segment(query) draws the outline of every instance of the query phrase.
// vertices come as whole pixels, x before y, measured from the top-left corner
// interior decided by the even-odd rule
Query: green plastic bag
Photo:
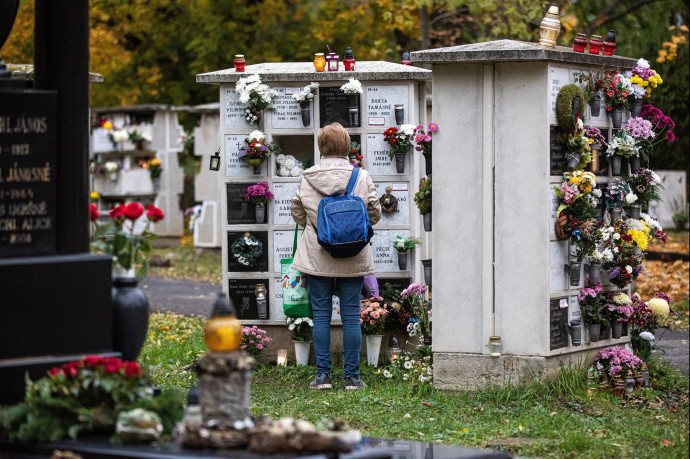
[[[281,277],[283,296],[283,310],[286,317],[296,318],[305,317],[312,318],[312,309],[311,307],[307,275],[293,268],[292,265],[297,246],[298,226],[296,226],[293,246],[292,257],[280,260],[281,266]]]

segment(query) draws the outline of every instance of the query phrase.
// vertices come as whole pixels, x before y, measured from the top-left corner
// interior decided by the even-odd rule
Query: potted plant
[[[301,110],[301,116],[304,127],[308,127],[311,123],[310,108],[310,103],[313,99],[317,92],[317,88],[320,87],[318,83],[313,82],[306,86],[300,91],[291,96],[299,103]]]
[[[247,104],[244,115],[246,121],[251,125],[260,124],[262,110],[268,109],[273,99],[278,93],[267,85],[262,83],[258,74],[253,74],[247,77],[241,78],[236,82],[235,88],[235,92],[239,94],[239,102]]]
[[[398,173],[403,173],[405,169],[405,156],[412,148],[417,128],[414,125],[406,124],[399,127],[399,129],[395,127],[388,128],[383,134],[384,141],[390,145],[390,149],[388,154],[390,159],[395,158],[396,169]]]
[[[295,349],[296,362],[298,366],[303,365],[307,365],[309,357],[312,340],[313,326],[313,320],[308,317],[300,317],[298,318],[286,317],[286,324],[291,333],[292,339]]]
[[[583,170],[592,160],[590,144],[594,142],[594,141],[586,136],[586,131],[584,128],[582,120],[578,118],[575,125],[575,131],[568,136],[567,148],[568,154],[566,157],[567,161],[567,168],[571,170]]]
[[[135,145],[135,150],[140,151],[144,150],[145,143],[150,142],[153,140],[149,134],[140,132],[135,129],[133,129],[128,132],[128,140]]]
[[[583,319],[587,325],[591,342],[597,342],[600,336],[601,326],[608,326],[608,320],[604,314],[604,308],[605,298],[599,283],[592,288],[584,288],[579,292],[578,297],[581,314]]]
[[[438,125],[432,122],[428,124],[426,133],[422,125],[417,126],[414,140],[416,145],[415,148],[416,151],[421,151],[425,159],[425,167],[427,176],[432,174],[432,134],[438,130]]]
[[[90,204],[90,216],[93,227],[91,242],[91,249],[113,256],[113,286],[112,293],[113,315],[113,349],[120,352],[125,360],[136,360],[143,346],[148,329],[149,315],[149,301],[143,291],[137,287],[138,281],[144,278],[148,269],[148,256],[151,252],[152,242],[158,237],[149,230],[151,224],[162,220],[165,216],[160,209],[148,204],[145,216],[143,206],[137,202],[115,207],[109,213],[111,222],[100,222],[95,204]]]
[[[429,175],[425,178],[421,178],[420,181],[419,191],[415,193],[414,200],[419,210],[420,214],[422,214],[425,231],[432,231],[432,221],[431,217],[432,207],[432,176]]]
[[[240,349],[246,352],[254,358],[257,359],[261,356],[265,348],[272,342],[272,338],[267,336],[267,331],[259,328],[255,325],[250,327],[246,326],[242,326],[242,339],[240,343]]]
[[[656,201],[660,201],[659,191],[664,188],[660,177],[652,170],[644,168],[640,168],[635,172],[625,179],[632,191],[638,198],[637,202],[630,205],[631,210],[630,217],[635,219],[640,218],[640,211],[647,212],[650,202]]]
[[[367,362],[369,366],[377,367],[381,347],[382,337],[382,333],[385,327],[386,319],[389,313],[388,305],[383,302],[383,297],[373,297],[362,301],[360,312],[360,326],[365,337],[367,353]]]
[[[621,127],[622,119],[622,111],[629,109],[630,105],[628,99],[632,89],[630,81],[621,74],[615,74],[610,80],[606,89],[606,109],[611,117],[613,128],[617,129]]]
[[[617,375],[625,375],[628,370],[638,370],[644,362],[631,352],[621,347],[610,347],[600,351],[594,361],[594,365],[599,375],[604,376],[611,381]]]
[[[657,72],[650,68],[650,63],[646,60],[641,58],[637,61],[637,65],[631,70],[630,74],[631,92],[629,97],[631,105],[631,117],[637,117],[641,114],[642,100],[650,97],[651,91],[664,81]]]
[[[347,94],[349,109],[349,119],[351,128],[359,126],[359,97],[363,92],[361,83],[356,78],[350,78],[348,82],[341,86],[340,89],[343,93]]]
[[[635,354],[646,360],[651,354],[652,343],[656,338],[654,334],[660,329],[670,329],[668,319],[672,315],[677,314],[669,307],[674,300],[663,292],[657,292],[654,296],[646,302],[642,300],[639,294],[635,293],[631,299],[633,303],[633,313],[630,318],[631,330],[631,342],[633,350]]]
[[[277,144],[273,143],[266,144],[264,132],[257,130],[251,132],[244,142],[239,151],[238,158],[243,161],[252,166],[254,174],[260,174],[263,162],[272,154],[280,155],[281,149]]]
[[[106,161],[104,165],[105,172],[106,171],[109,175],[109,177],[112,182],[116,182],[118,178],[118,172],[120,167],[118,162],[114,161]]]
[[[421,241],[417,237],[402,238],[401,236],[397,236],[395,240],[393,240],[393,246],[396,250],[398,255],[398,259],[399,269],[403,271],[407,269],[408,254],[409,250],[421,245]]]
[[[608,185],[603,194],[605,203],[611,214],[611,222],[612,224],[622,216],[622,209],[629,204],[634,203],[637,199],[627,183],[621,180],[613,179]]]
[[[155,192],[159,191],[160,187],[160,183],[162,171],[162,164],[159,158],[154,158],[144,164],[144,167],[149,171],[153,186]]]
[[[123,150],[123,143],[129,139],[129,133],[124,129],[117,129],[113,130],[111,126],[108,133],[108,137],[112,144],[113,144],[114,150]]]
[[[602,97],[601,96],[601,91],[607,87],[609,77],[603,69],[603,66],[602,69],[594,74],[583,72],[576,74],[579,83],[587,82],[583,91],[584,100],[582,101],[590,106],[590,112],[592,117],[598,117],[600,114]]]
[[[590,145],[591,160],[590,167],[590,171],[596,174],[599,169],[599,153],[602,148],[607,148],[607,143],[600,130],[594,127],[591,127],[586,130],[585,135],[587,138],[591,140]]]
[[[255,209],[256,223],[261,224],[265,222],[266,208],[269,200],[273,200],[274,196],[270,190],[267,182],[259,182],[254,185],[249,186],[247,189],[246,199],[252,201],[255,205]]]
[[[628,322],[634,311],[630,297],[624,291],[611,291],[606,296],[606,301],[604,305],[605,309],[605,313],[611,326],[612,336],[615,339],[621,339],[623,324]]]
[[[618,130],[613,136],[607,147],[607,158],[611,166],[613,175],[620,175],[621,171],[621,159],[624,158],[639,157],[639,150],[640,148],[637,141],[625,130]]]
[[[432,332],[429,311],[424,300],[424,293],[428,290],[426,285],[417,283],[412,283],[405,289],[400,294],[402,300],[406,307],[410,309],[412,313],[411,321],[408,325],[408,332],[412,337],[417,333],[421,333],[423,337],[423,343],[427,345],[431,345],[431,336]]]

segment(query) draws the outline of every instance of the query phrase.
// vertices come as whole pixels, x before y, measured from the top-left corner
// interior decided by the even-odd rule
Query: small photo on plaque
[[[356,127],[357,125],[351,124],[350,119],[348,99],[348,95],[342,92],[339,87],[319,87],[320,114],[320,128],[335,122],[339,123],[344,127]],[[358,104],[358,118],[360,109]],[[358,94],[358,99],[360,98]]]

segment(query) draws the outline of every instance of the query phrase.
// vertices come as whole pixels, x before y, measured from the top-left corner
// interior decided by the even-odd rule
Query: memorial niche
[[[335,122],[339,123],[344,127],[351,127],[349,116],[348,94],[341,91],[339,87],[319,87],[319,94],[320,120],[320,128]]]
[[[255,209],[255,204],[246,199],[247,188],[254,183],[226,183],[227,201],[227,224],[256,224]]]
[[[257,284],[263,284],[267,290],[266,297],[269,296],[269,279],[228,279],[228,294],[234,305],[237,314],[237,318],[241,320],[255,319],[259,319],[259,316],[255,291]],[[270,318],[270,310],[269,315]]]
[[[549,324],[550,330],[550,349],[552,350],[562,348],[568,346],[568,341],[567,334],[565,330],[565,325],[568,321],[568,307],[566,298],[552,298],[550,301],[550,320]]]
[[[261,243],[262,249],[259,255],[250,267],[241,263],[233,254],[232,248],[233,244],[241,238],[245,238],[246,231],[229,231],[227,234],[229,251],[228,249],[228,272],[264,272],[268,271],[268,233],[264,231],[251,232],[250,235]]]

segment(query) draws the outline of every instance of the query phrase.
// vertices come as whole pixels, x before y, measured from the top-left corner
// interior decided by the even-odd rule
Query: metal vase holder
[[[402,104],[397,104],[394,107],[395,116],[396,124],[401,126],[404,122],[404,105]]]
[[[621,127],[622,121],[622,110],[612,110],[609,114],[611,118],[612,126],[614,129],[618,129]]]
[[[432,259],[430,258],[428,259],[424,259],[420,260],[423,266],[424,282],[424,283],[430,287],[431,287],[432,283]]]
[[[608,158],[608,160],[611,166],[611,173],[615,176],[620,175],[621,171],[621,157],[617,155]]]
[[[640,217],[641,209],[641,205],[639,204],[631,204],[626,210],[626,215],[630,218],[635,219],[639,219]]]
[[[266,208],[265,206],[257,205],[255,207],[255,211],[256,223],[259,224],[263,224],[265,220],[266,211],[265,213]]]
[[[632,104],[631,111],[631,117],[637,117],[641,114],[642,99],[634,99]]]
[[[395,162],[396,168],[397,173],[404,173],[405,171],[405,159],[406,153],[396,153],[394,154],[395,158]]]
[[[427,233],[428,232],[432,231],[432,215],[431,211],[430,211],[423,214],[423,223],[424,229]]]
[[[579,286],[580,280],[581,267],[582,263],[578,261],[570,261],[570,265],[564,265],[564,271],[569,275],[570,279],[570,285],[575,287]]]
[[[309,102],[300,102],[301,113],[301,117],[302,121],[304,127],[309,127],[311,123],[310,104]]]
[[[397,250],[398,258],[398,265],[400,270],[403,271],[407,270],[407,268],[409,252],[408,250],[403,251]]]
[[[592,96],[589,103],[591,116],[596,117],[600,116],[601,108],[601,96],[599,92],[595,92]]]
[[[581,345],[582,341],[582,325],[580,319],[574,319],[568,324],[564,325],[566,332],[571,336],[571,342],[573,346],[577,346]]]
[[[597,285],[601,280],[601,263],[591,263],[588,265],[589,277],[589,285]]]

